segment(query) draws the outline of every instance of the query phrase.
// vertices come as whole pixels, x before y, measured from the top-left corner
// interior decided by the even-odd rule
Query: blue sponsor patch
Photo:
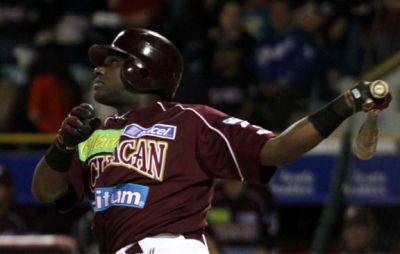
[[[113,187],[95,188],[94,195],[93,208],[95,212],[100,212],[106,210],[112,206],[121,206],[137,208],[144,208],[149,190],[149,187],[141,185],[129,183],[121,184]]]
[[[126,126],[122,134],[132,138],[139,138],[145,136],[151,136],[168,139],[175,139],[176,133],[176,126],[161,124],[156,124],[148,128],[141,127],[140,125],[135,124],[131,124],[127,126]]]

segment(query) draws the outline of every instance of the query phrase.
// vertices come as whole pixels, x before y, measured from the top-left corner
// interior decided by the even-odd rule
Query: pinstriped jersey
[[[182,104],[160,101],[146,108],[129,112],[123,117],[111,117],[105,120],[104,128],[95,131],[90,138],[78,145],[70,171],[70,180],[80,202],[85,195],[91,200],[95,215],[93,223],[93,229],[98,240],[101,253],[110,253],[145,237],[164,233],[183,234],[203,231],[207,224],[205,217],[212,199],[214,179],[234,179],[249,182],[266,182],[275,171],[275,167],[261,167],[259,155],[262,147],[267,140],[273,137],[273,133],[260,127],[255,126],[246,121],[232,117],[207,106]],[[67,204],[71,207],[76,204]]]

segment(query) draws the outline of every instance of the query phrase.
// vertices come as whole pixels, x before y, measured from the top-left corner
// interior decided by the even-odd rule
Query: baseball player
[[[85,196],[91,200],[94,212],[93,228],[101,253],[208,253],[203,231],[207,225],[206,216],[213,194],[213,183],[216,178],[231,179],[253,183],[266,183],[274,173],[277,166],[293,161],[317,145],[332,132],[348,117],[354,113],[363,110],[366,100],[371,98],[368,82],[360,83],[315,113],[300,120],[278,135],[240,119],[235,118],[204,105],[188,105],[172,102],[183,72],[183,61],[180,53],[170,41],[158,33],[143,29],[126,29],[118,34],[110,45],[93,45],[88,52],[89,59],[95,65],[93,86],[95,99],[100,103],[114,107],[118,113],[101,122],[90,104],[77,105],[64,120],[55,140],[36,167],[31,190],[39,202],[55,202],[61,211],[68,211],[81,202]],[[383,109],[389,105],[389,96],[379,101],[375,100],[372,109]]]

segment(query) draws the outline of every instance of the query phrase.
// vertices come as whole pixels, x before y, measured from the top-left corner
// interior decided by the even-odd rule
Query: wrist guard
[[[318,131],[321,137],[325,138],[329,136],[343,121],[353,113],[353,108],[349,106],[348,101],[350,96],[347,91],[346,93],[338,97],[334,100],[318,111],[312,114],[308,117],[309,121],[313,124],[314,128]]]
[[[69,169],[75,149],[70,149],[64,146],[60,143],[58,137],[49,148],[46,153],[44,157],[44,159],[49,166],[54,170],[60,172],[67,172]]]

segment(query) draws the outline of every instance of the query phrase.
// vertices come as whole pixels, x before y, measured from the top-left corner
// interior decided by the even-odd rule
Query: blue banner
[[[326,202],[330,193],[332,177],[336,168],[336,156],[332,155],[307,155],[289,165],[279,168],[277,172],[271,180],[269,184],[277,199],[278,203],[283,204],[291,204],[300,203],[317,204]],[[345,200],[349,203],[376,204],[386,205],[387,204],[400,204],[400,157],[392,155],[377,155],[370,160],[364,161],[353,158],[351,164],[347,177],[342,189],[344,194]]]
[[[325,155],[327,156],[320,156],[316,157],[312,156],[306,156],[289,165],[279,168],[269,184],[273,192],[275,193],[278,203],[305,203],[303,202],[312,203],[321,203],[325,201],[328,194],[330,185],[332,170],[335,160],[333,156]]]
[[[369,161],[354,160],[346,182],[343,187],[346,199],[350,202],[355,203],[380,204],[400,204],[400,156],[377,156]]]

